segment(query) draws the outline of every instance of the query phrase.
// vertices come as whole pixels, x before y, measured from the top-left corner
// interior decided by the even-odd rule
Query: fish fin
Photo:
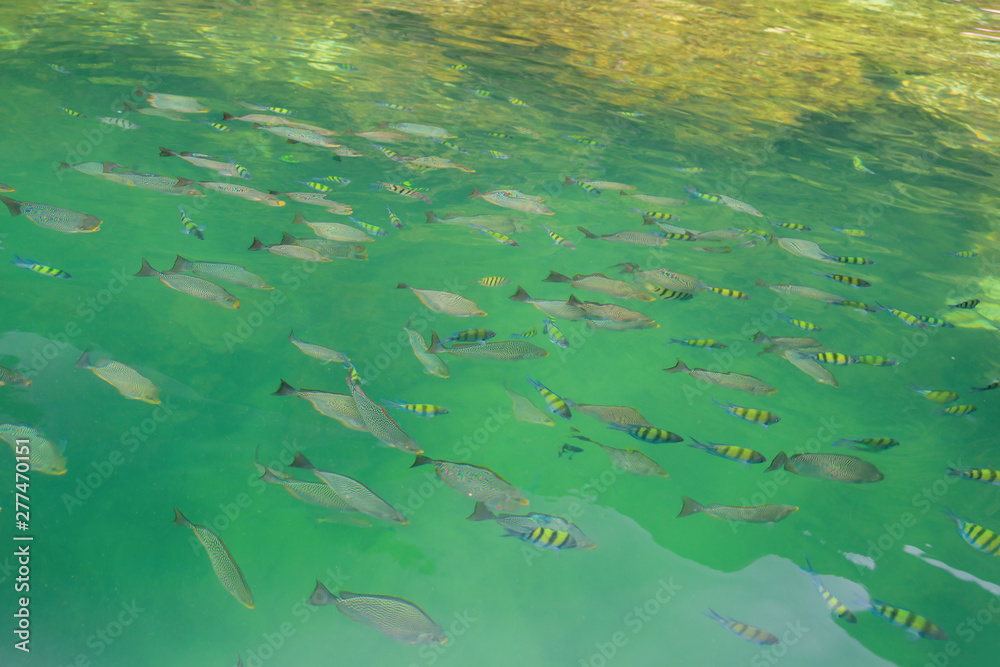
[[[249,248],[249,250],[264,250],[268,247],[262,243],[257,237],[254,237],[253,244]]]
[[[466,520],[473,521],[481,521],[495,519],[496,515],[488,509],[482,501],[477,501],[474,512],[467,517]]]
[[[772,462],[764,472],[771,472],[775,470],[779,469],[785,464],[788,459],[788,457],[784,451],[780,451],[778,455],[776,455]]]
[[[291,235],[284,231],[281,240],[279,244],[282,245],[294,245],[298,240],[297,238]]]
[[[531,298],[522,286],[518,286],[517,290],[514,295],[513,295],[508,298],[515,301],[524,302],[530,302],[533,300]]]
[[[480,197],[484,196],[482,192],[480,191],[474,185],[473,192],[469,197],[470,198]]]
[[[678,357],[677,362],[673,367],[662,369],[665,371],[671,373],[683,372],[687,372],[691,369],[685,365]]]
[[[175,507],[175,518],[173,523],[186,527],[192,526],[191,522],[182,514],[180,510]]]
[[[289,466],[299,468],[314,470],[315,468],[305,456],[301,452],[295,451],[293,462],[290,463]]]
[[[75,364],[77,367],[86,368],[90,368],[92,367],[89,360],[89,348],[85,349],[81,356]]]
[[[317,580],[315,589],[306,603],[308,604],[316,606],[334,603],[338,598],[338,596],[333,594],[318,580]]]
[[[584,303],[578,299],[575,295],[572,295],[567,299],[566,304],[570,305],[579,306]]]
[[[169,271],[174,273],[191,269],[193,263],[179,255],[175,255],[177,256],[173,265]]]
[[[406,284],[401,282],[397,284],[396,288],[399,289],[413,289],[413,288]]]
[[[680,512],[677,516],[678,518],[690,515],[704,510],[704,506],[688,496],[682,496],[683,505]]]
[[[308,224],[308,221],[306,220],[301,212],[297,211],[294,219],[291,224]]]
[[[415,467],[428,464],[432,464],[434,462],[430,458],[421,454],[416,455],[414,463],[409,467]]]
[[[578,226],[577,229],[584,234],[586,238],[601,238],[594,234],[582,226]]]
[[[281,384],[278,389],[271,395],[281,396],[296,395],[298,394],[297,390],[281,378]]]
[[[139,272],[133,275],[138,277],[142,277],[159,276],[159,272],[153,269],[146,258],[142,258],[142,266]]]
[[[4,196],[0,195],[0,201],[7,205],[9,209],[12,216],[18,216],[21,212],[21,203],[17,201]]]
[[[431,330],[431,339],[430,343],[427,348],[426,352],[433,354],[438,354],[446,350],[435,331]]]
[[[160,157],[171,156],[178,156],[178,153],[160,146]]]
[[[566,276],[555,271],[550,270],[549,276],[543,279],[543,281],[547,282],[551,282],[570,283],[574,280]]]
[[[190,179],[182,178],[178,178],[174,186],[181,187],[194,184],[200,184],[199,182]]]

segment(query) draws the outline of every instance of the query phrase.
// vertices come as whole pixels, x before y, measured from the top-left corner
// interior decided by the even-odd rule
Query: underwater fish
[[[311,605],[334,605],[347,617],[371,628],[392,639],[405,644],[428,646],[444,644],[449,640],[440,625],[435,622],[418,606],[402,598],[379,595],[359,594],[341,590],[338,594],[331,593],[321,582],[317,581],[315,590],[306,602]]]
[[[638,450],[632,449],[622,449],[608,446],[595,442],[608,454],[614,466],[629,473],[639,476],[653,476],[665,478],[669,477],[665,470],[655,461]]]
[[[721,624],[734,634],[747,641],[761,645],[770,645],[777,644],[781,641],[776,636],[760,628],[732,619],[726,619],[710,608],[710,613],[706,613],[705,615]]]
[[[884,603],[874,599],[870,599],[870,608],[873,614],[905,630],[914,636],[931,639],[944,640],[948,638],[947,634],[939,627],[929,620],[910,611]]]
[[[16,457],[23,457],[26,453],[29,469],[43,474],[59,476],[66,473],[66,461],[62,449],[54,443],[39,429],[29,424],[8,423],[0,425],[0,438],[9,443]],[[17,440],[28,441],[27,450],[23,444],[18,444]]]
[[[29,379],[16,370],[0,365],[0,386],[9,385],[20,385],[26,387],[30,387],[31,383]]]
[[[715,504],[703,505],[687,496],[682,496],[683,506],[677,518],[688,516],[695,513],[703,513],[722,520],[755,523],[767,523],[772,524],[785,518],[800,509],[793,506],[777,504],[754,506],[728,506]]]
[[[282,379],[279,388],[271,395],[280,396],[296,396],[311,403],[315,410],[325,416],[337,420],[347,428],[358,431],[367,431],[368,429],[362,417],[355,400],[352,395],[309,389],[296,389]]]
[[[513,361],[532,358],[540,358],[549,356],[547,351],[524,340],[489,341],[480,343],[460,343],[447,348],[442,345],[436,333],[432,332],[432,339],[427,351],[434,354],[446,352],[456,356],[478,359],[488,359],[504,361]]]
[[[61,269],[41,264],[32,260],[23,258],[15,254],[11,263],[17,266],[43,275],[65,279],[69,279],[73,277],[67,272]]]
[[[531,214],[548,215],[555,215],[552,210],[538,201],[521,197],[513,196],[511,192],[506,190],[496,190],[483,193],[474,187],[474,192],[468,197],[473,198],[481,198],[493,204],[498,206]]]
[[[294,460],[289,466],[309,470],[320,480],[331,487],[333,491],[358,511],[367,515],[404,525],[409,522],[401,512],[378,496],[364,484],[348,476],[315,468],[306,457],[299,452],[295,452]]]
[[[175,507],[175,518],[173,523],[191,529],[206,551],[213,569],[218,579],[225,589],[242,604],[251,610],[255,607],[252,593],[239,567],[229,551],[217,534],[208,527],[192,523]]]
[[[266,245],[255,236],[249,250],[256,251],[265,250],[276,255],[305,261],[318,262],[328,262],[333,261],[318,250],[299,244],[296,237],[284,232],[279,243]]]
[[[424,305],[434,312],[460,317],[484,316],[488,313],[483,311],[472,301],[460,295],[449,292],[414,288],[403,283],[397,283],[397,289],[410,289]]]
[[[760,424],[766,428],[770,425],[780,421],[780,417],[771,412],[754,408],[749,408],[737,406],[731,403],[724,404],[714,401],[712,402],[723,408],[731,415],[745,420],[754,423]]]
[[[830,445],[834,447],[843,446],[852,449],[873,452],[883,451],[899,445],[900,441],[890,438],[863,438],[861,439],[839,439]]]
[[[561,517],[539,513],[532,513],[525,515],[518,515],[501,513],[497,514],[489,510],[483,502],[477,502],[473,513],[466,519],[470,521],[479,521],[494,520],[507,531],[506,537],[516,537],[536,546],[553,550],[574,549],[593,549],[596,545],[582,531],[578,526]]]
[[[965,520],[954,513],[949,507],[942,511],[954,521],[962,538],[973,547],[980,551],[989,555],[1000,555],[1000,534],[975,523]]]
[[[790,458],[782,451],[773,460],[765,472],[770,472],[781,468],[796,475],[852,483],[871,483],[883,480],[884,476],[876,466],[855,456],[839,454],[803,453],[793,454]]]
[[[516,419],[523,422],[537,424],[547,426],[554,426],[554,420],[538,408],[526,397],[508,388],[505,383],[504,388],[507,394],[512,401],[512,411]]]
[[[714,455],[734,461],[746,464],[753,464],[766,462],[766,458],[760,453],[752,449],[738,446],[713,443],[704,444],[692,438],[692,442],[687,446],[702,450]]]
[[[20,202],[1,195],[0,200],[6,204],[12,216],[23,215],[37,226],[65,233],[97,232],[102,221],[92,215],[44,204],[29,202]]]
[[[518,506],[525,506],[529,504],[523,493],[490,469],[470,464],[433,459],[418,454],[412,466],[433,465],[440,479],[463,495],[481,502],[491,511],[501,511]]]
[[[828,607],[840,618],[850,623],[857,623],[856,616],[824,586],[818,574],[811,564],[807,556],[805,556],[806,564],[806,568],[801,568],[806,574],[814,585]]]
[[[100,378],[118,390],[120,394],[126,398],[141,401],[152,404],[160,404],[159,393],[160,389],[154,383],[130,366],[116,361],[110,360],[98,365],[90,363],[89,349],[84,351],[76,363],[77,367],[89,369]]]
[[[216,304],[226,308],[236,309],[240,307],[240,300],[220,286],[210,281],[200,277],[177,273],[171,271],[159,272],[152,267],[146,258],[142,258],[142,268],[134,276],[145,277],[157,277],[162,283],[175,290]]]

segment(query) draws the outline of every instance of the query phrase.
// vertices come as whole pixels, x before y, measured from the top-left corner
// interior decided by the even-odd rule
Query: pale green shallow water
[[[762,325],[770,335],[798,335],[798,330],[766,318],[781,301],[753,281],[802,284],[916,313],[941,316],[946,304],[980,296],[982,313],[996,312],[978,278],[995,281],[996,160],[990,143],[953,118],[903,97],[906,63],[871,63],[864,106],[782,103],[772,122],[740,117],[739,95],[695,71],[696,95],[683,104],[648,78],[583,64],[607,55],[536,42],[529,49],[486,18],[410,13],[407,8],[172,4],[166,14],[140,3],[112,4],[102,16],[91,6],[57,2],[6,18],[2,182],[17,188],[7,196],[89,212],[105,221],[98,234],[65,235],[10,217],[2,225],[0,365],[32,369],[32,387],[0,387],[0,423],[30,422],[67,447],[65,476],[32,475],[31,654],[16,651],[7,611],[0,653],[3,665],[234,665],[239,652],[245,665],[857,665],[990,664],[1000,639],[1000,563],[964,543],[942,508],[1000,531],[998,488],[944,476],[946,466],[997,464],[997,392],[969,393],[996,376],[997,332],[986,327],[918,330],[889,317],[792,298],[789,314],[824,326],[817,337],[833,351],[893,356],[899,367],[831,367],[841,387],[825,387],[747,341]],[[294,386],[346,392],[343,369],[304,356],[286,341],[290,328],[300,337],[346,351],[366,378],[370,397],[446,405],[452,413],[432,420],[392,413],[431,457],[487,465],[527,493],[531,510],[571,517],[598,546],[593,551],[534,552],[491,523],[464,522],[473,506],[408,457],[319,415],[304,401],[270,396],[283,378]],[[538,310],[507,299],[518,284],[538,298],[614,299],[540,281],[552,270],[567,274],[606,272],[625,261],[680,271],[752,295],[747,301],[699,293],[691,302],[619,302],[655,318],[659,329],[592,333],[579,322],[559,322],[573,345],[564,352],[537,335],[549,358],[508,363],[447,357],[451,379],[428,377],[399,335],[409,318],[428,335],[484,325],[502,337],[542,325]],[[302,204],[273,208],[211,192],[197,200],[124,187],[52,166],[62,161],[105,160],[160,174],[215,181],[213,173],[157,154],[158,146],[230,156],[253,172],[252,188],[296,191],[297,181],[335,173],[353,181],[330,195],[390,234],[368,245],[370,261],[311,264],[246,250],[255,236],[274,244],[298,209],[310,219],[348,221]],[[833,254],[869,256],[873,266],[834,266],[793,257],[772,244],[715,255],[676,241],[662,252],[583,239],[578,224],[600,233],[641,228],[627,198],[561,185],[566,175],[626,182],[647,193],[682,198],[686,184],[740,198],[778,220],[805,223],[813,232],[773,232],[815,240]],[[198,123],[131,114],[142,130],[103,132],[92,116],[107,115],[145,79],[149,90],[198,97],[217,122],[236,98],[289,107],[299,119],[341,132],[366,130],[383,120],[446,126],[468,156],[422,140],[391,145],[399,154],[447,156],[477,171],[408,172],[353,136],[343,140],[365,157],[334,162],[320,149],[281,143],[236,121],[227,135]],[[886,473],[880,484],[856,485],[770,474],[677,445],[645,445],[579,414],[550,428],[514,421],[503,382],[544,407],[525,375],[578,402],[636,406],[656,425],[697,440],[751,446],[771,458],[847,437],[895,437],[901,447],[865,457]],[[411,517],[407,526],[318,522],[327,514],[257,480],[252,454],[259,445],[262,460],[284,466],[298,449],[317,465],[359,478]],[[346,590],[404,597],[425,609],[451,636],[442,648],[400,645],[326,607],[305,606],[316,579]],[[455,227],[425,225],[424,210],[465,214],[503,212],[468,193],[507,186],[545,197],[555,216],[534,218],[576,243],[577,252],[555,246],[534,223],[513,249]],[[243,304],[235,312],[180,294],[149,278],[132,278],[144,257],[164,270],[178,253],[192,259],[243,264],[279,288],[269,293],[231,287]],[[905,632],[861,611],[856,626],[834,619],[801,570],[805,552],[842,600],[858,608],[869,595],[929,617],[952,641],[907,640]],[[246,610],[222,589],[189,532],[171,524],[174,506],[221,535],[253,590],[257,608]],[[161,407],[128,400],[74,363],[85,348],[133,366],[161,387]],[[789,503],[801,509],[778,525],[731,525],[703,515],[677,519],[682,494],[721,504]],[[780,391],[763,399],[661,372],[679,357],[692,367],[720,366],[762,378]],[[4,454],[0,563],[0,609],[15,609],[13,458]],[[639,448],[668,469],[668,480],[615,472],[598,446],[568,438],[570,424],[607,445]],[[433,314],[396,283],[462,292],[490,315],[472,320]],[[672,211],[696,229],[768,226],[764,220],[694,199]],[[978,408],[975,421],[931,414],[938,406],[908,390],[911,383],[957,391]],[[740,640],[702,616],[709,608],[770,631],[784,640],[769,650]],[[710,399],[774,410],[783,420],[767,430],[725,415]],[[433,206],[368,189],[370,182],[408,180],[428,190]],[[8,264],[14,253],[71,272],[69,281],[37,275]],[[866,278],[874,286],[860,291],[809,274],[829,270]],[[206,228],[204,242],[179,233],[178,203]],[[730,350],[716,351],[667,344],[671,338],[721,339]],[[474,283],[488,275],[506,275],[514,284],[493,290]],[[868,228],[873,238],[856,240],[829,230],[842,226]],[[980,581],[963,580],[912,553],[914,549]],[[566,142],[565,133],[599,138],[604,149]],[[571,460],[555,455],[565,441],[585,448]],[[404,220],[401,232],[388,226],[386,203]],[[844,554],[872,556],[875,570],[854,564]],[[944,253],[975,248],[980,257],[964,261]],[[409,105],[412,114],[376,107],[375,101]],[[330,62],[352,62],[359,71],[330,71]],[[648,114],[628,120],[611,114],[616,108]],[[480,100],[465,90],[494,90],[496,99]],[[857,153],[876,175],[851,168]],[[671,60],[643,63],[675,74]],[[539,138],[517,135],[512,124],[534,129]],[[533,105],[524,109],[503,101],[510,94]],[[484,149],[508,152],[510,160],[492,160]],[[56,104],[92,117],[70,118]],[[534,7],[540,25],[551,7]],[[802,95],[816,80],[803,74]]]

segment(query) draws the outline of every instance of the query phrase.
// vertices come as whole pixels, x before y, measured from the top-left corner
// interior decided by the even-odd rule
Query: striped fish
[[[572,413],[565,400],[540,383],[530,378],[525,378],[539,393],[542,396],[549,408],[550,412],[568,420],[572,417]]]
[[[477,284],[484,287],[499,287],[511,284],[511,282],[508,278],[500,276],[487,276],[477,281]]]
[[[41,264],[32,260],[25,259],[15,254],[14,259],[10,262],[21,268],[24,268],[43,275],[65,279],[69,279],[73,277],[67,272],[61,269]]]
[[[373,189],[386,191],[412,198],[420,200],[428,204],[432,203],[431,199],[425,194],[401,185],[383,182],[376,182],[372,187]]]
[[[806,568],[800,568],[806,573],[829,608],[840,618],[850,623],[857,623],[856,616],[827,589],[823,584],[817,573],[806,555]]]
[[[173,523],[191,529],[208,554],[213,569],[222,586],[246,607],[254,609],[253,595],[240,569],[227,548],[216,533],[207,527],[192,523],[175,507],[175,519]]]
[[[514,536],[541,547],[553,549],[591,549],[596,546],[576,525],[561,517],[539,513],[531,513],[527,515],[502,514],[494,514],[482,502],[477,502],[474,512],[466,519],[470,521],[494,520],[506,530],[508,536]]]
[[[765,472],[771,472],[783,467],[785,471],[802,476],[852,483],[874,483],[884,479],[883,473],[874,465],[858,457],[850,455],[818,453],[798,453],[788,457],[783,450],[773,460]]]
[[[748,464],[762,463],[766,461],[764,455],[752,449],[738,446],[712,443],[704,444],[692,438],[693,442],[688,444],[689,447],[700,449],[707,452],[730,460]]]
[[[352,382],[348,377],[347,383],[356,402],[359,411],[368,431],[387,446],[392,447],[415,454],[421,454],[423,451],[413,438],[404,432],[394,420],[390,417],[385,409],[371,401],[362,389],[359,383]]]
[[[714,403],[727,411],[730,415],[735,416],[750,422],[760,424],[766,428],[770,425],[780,421],[780,417],[771,412],[754,408],[749,408],[737,406],[731,403],[724,404],[713,401]]]
[[[629,473],[640,476],[655,476],[667,478],[669,476],[663,468],[652,459],[636,449],[621,449],[603,445],[604,444],[596,443],[609,455],[614,466]]]
[[[279,473],[263,465],[264,471],[260,479],[265,482],[280,485],[292,496],[306,503],[342,512],[358,512],[353,506],[340,496],[329,485],[319,482],[306,482],[288,477],[279,477]]]
[[[377,495],[364,484],[348,476],[315,468],[300,452],[295,452],[294,459],[290,466],[310,470],[316,477],[329,486],[338,495],[358,511],[371,516],[404,525],[409,522],[401,512]]]
[[[279,388],[271,395],[280,396],[296,396],[311,403],[315,410],[325,416],[337,420],[346,427],[353,430],[362,431],[368,430],[355,401],[352,395],[336,393],[318,390],[302,389],[296,389],[282,379]]]
[[[704,505],[687,496],[682,496],[683,506],[677,518],[688,516],[695,513],[704,513],[721,520],[754,523],[767,523],[772,524],[785,518],[800,508],[781,504],[772,504],[756,506],[729,506],[714,504]]]
[[[715,203],[725,205],[735,210],[753,215],[759,217],[763,217],[763,213],[746,203],[728,196],[716,193],[703,193],[690,186],[685,186],[685,189],[691,196]]]
[[[852,449],[874,452],[883,451],[896,446],[900,446],[900,441],[890,438],[864,438],[860,439],[840,439],[830,445],[834,447],[843,446]],[[860,447],[855,445],[861,445]]]
[[[512,411],[516,419],[523,422],[549,426],[555,426],[553,419],[548,415],[539,409],[528,399],[524,396],[509,389],[505,383],[504,387],[506,392],[512,401]]]
[[[679,442],[683,441],[683,437],[668,431],[654,427],[630,425],[625,425],[614,423],[608,426],[609,429],[623,431],[627,433],[632,437],[641,441],[652,444],[657,444]]]
[[[174,290],[214,303],[223,307],[236,309],[240,307],[240,300],[219,285],[200,277],[176,273],[171,271],[159,272],[152,267],[146,258],[142,258],[142,266],[140,270],[135,276],[146,277],[156,277],[164,284]]]
[[[397,289],[410,289],[424,305],[434,312],[460,317],[484,316],[488,313],[481,310],[476,303],[460,295],[449,292],[414,288],[404,283],[397,283]]]
[[[955,522],[960,533],[965,541],[978,550],[990,555],[1000,555],[1000,534],[982,526],[963,519],[955,514],[949,507],[942,511]]]
[[[17,440],[28,440],[28,463],[31,470],[50,475],[61,475],[66,473],[66,460],[60,448],[47,438],[43,432],[30,424],[0,424],[0,439],[5,440],[11,447],[17,456],[23,456],[23,445],[18,445]]]
[[[449,409],[439,406],[428,404],[416,404],[404,403],[397,401],[393,401],[386,399],[382,399],[383,403],[389,406],[427,418],[450,413]]]
[[[88,369],[96,375],[119,391],[121,395],[129,399],[138,400],[152,404],[160,404],[159,389],[154,383],[130,366],[116,361],[110,360],[98,365],[92,365],[90,361],[89,349],[84,351],[75,366]]]
[[[706,613],[705,615],[721,624],[729,630],[744,640],[761,645],[771,645],[779,643],[779,639],[774,635],[762,629],[731,619],[726,619],[710,608],[710,613]]]
[[[946,475],[956,476],[975,481],[979,481],[990,484],[1000,486],[1000,470],[989,468],[964,468],[962,469],[948,468]]]
[[[48,205],[30,202],[20,202],[4,196],[0,196],[0,200],[7,206],[12,216],[23,215],[37,226],[65,233],[92,232],[97,232],[102,221],[92,215]]]
[[[306,602],[311,605],[334,605],[346,616],[381,633],[401,643],[428,646],[444,644],[448,639],[440,625],[435,622],[418,606],[404,599],[390,596],[359,594],[343,591],[334,596],[321,582],[317,581],[315,590]]]
[[[948,638],[947,634],[939,627],[931,621],[908,610],[893,606],[871,598],[871,611],[877,616],[899,627],[916,636],[931,639],[943,640]]]
[[[484,503],[489,510],[500,511],[530,504],[521,491],[513,486],[498,474],[488,468],[465,463],[437,460],[418,454],[411,468],[423,465],[433,465],[440,479],[463,495]]]
[[[822,328],[816,325],[806,321],[795,319],[777,312],[775,311],[776,317],[793,325],[805,331],[822,331]]]
[[[568,401],[579,413],[584,414],[607,424],[621,424],[627,426],[635,426],[652,427],[651,423],[635,408],[627,406],[613,406],[589,404],[584,404]]]

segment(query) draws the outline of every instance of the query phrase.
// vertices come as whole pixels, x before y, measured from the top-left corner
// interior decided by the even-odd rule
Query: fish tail
[[[265,471],[259,479],[265,482],[270,483],[276,483],[280,484],[283,480],[276,476],[271,469],[264,466]]]
[[[952,519],[960,523],[964,521],[955,514],[953,510],[949,507],[947,507],[941,511]]]
[[[426,223],[440,223],[441,221],[433,211],[426,211],[425,213],[427,218]]]
[[[760,279],[756,279],[755,284],[756,287],[769,287],[771,286],[767,283]]]
[[[146,258],[142,258],[142,266],[139,272],[133,275],[139,277],[143,277],[158,276],[160,273],[153,269]]]
[[[701,443],[693,438],[691,438],[693,444],[689,443],[688,446],[693,448],[700,449],[708,451],[712,451],[711,447],[702,443]]]
[[[776,455],[772,462],[764,472],[771,472],[779,469],[784,465],[788,458],[785,452],[781,451],[778,455]]]
[[[691,186],[685,184],[684,188],[687,193],[692,197],[697,197],[698,193],[697,189]]]
[[[6,204],[9,209],[12,216],[18,216],[21,212],[21,204],[17,201],[4,196],[0,195],[0,200],[2,200],[4,204]]]
[[[583,227],[578,225],[577,229],[584,234],[586,238],[599,238],[598,236],[592,233]]]
[[[170,156],[176,156],[179,154],[174,151],[165,148],[161,146],[159,148],[161,157]]]
[[[190,521],[183,515],[180,510],[175,507],[175,518],[173,522],[175,524],[186,527],[191,527],[192,525]]]
[[[482,501],[477,501],[474,512],[467,517],[466,520],[473,521],[481,521],[495,519],[496,515],[488,509]]]
[[[518,286],[517,291],[508,298],[515,301],[524,302],[530,302],[532,299],[524,289],[522,286]]]
[[[314,470],[315,468],[307,458],[300,452],[296,451],[294,455],[293,463],[292,461],[288,466],[299,468]]]
[[[628,431],[630,428],[622,424],[616,423],[610,423],[607,428],[612,430],[623,431]]]
[[[257,237],[254,237],[253,243],[249,248],[249,250],[253,250],[255,251],[259,250],[263,250],[267,248]]]
[[[193,264],[191,261],[186,259],[179,255],[176,255],[175,261],[169,272],[177,272],[189,270],[192,268]]]
[[[281,383],[279,387],[272,395],[280,396],[297,395],[297,390],[281,378]]]
[[[625,267],[619,273],[635,273],[639,268],[637,264],[629,262],[625,263],[622,263],[614,265]]]
[[[92,368],[89,359],[89,348],[85,349],[81,356],[75,364],[77,367],[86,368]]]
[[[431,333],[431,340],[426,351],[432,354],[438,354],[445,351],[446,349],[440,340],[438,334],[432,330]]]
[[[394,408],[403,409],[403,405],[401,402],[383,398],[381,400],[384,404]]]
[[[572,279],[566,276],[555,271],[550,270],[550,275],[542,281],[549,282],[572,283]]]
[[[28,261],[15,254],[15,259],[10,262],[20,267],[26,268],[30,268],[31,262]]]
[[[409,467],[415,467],[428,464],[432,464],[434,462],[430,458],[421,454],[416,455],[414,463]]]
[[[688,496],[682,496],[683,505],[678,517],[678,518],[690,515],[705,510],[704,506]]]
[[[678,357],[676,364],[672,367],[663,369],[664,371],[672,373],[682,372],[686,372],[690,370]]]
[[[306,603],[315,606],[333,604],[339,597],[333,594],[318,580],[317,580],[315,589]]]
[[[469,197],[469,198],[482,197],[483,193],[480,191],[474,185],[473,192]]]

